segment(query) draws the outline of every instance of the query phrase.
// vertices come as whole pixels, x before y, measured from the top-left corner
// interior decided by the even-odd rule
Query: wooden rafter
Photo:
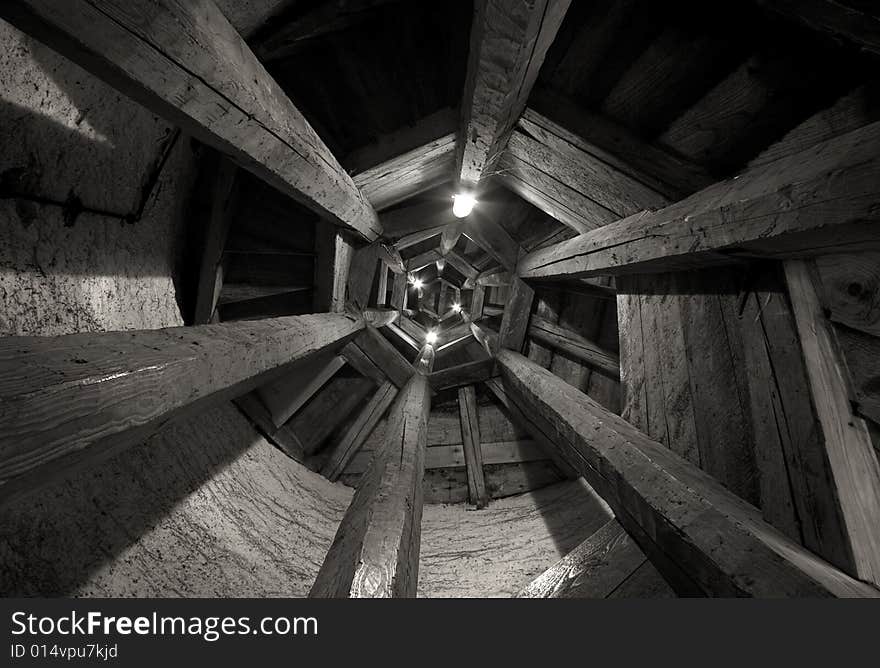
[[[475,4],[471,30],[470,52],[462,105],[462,122],[457,149],[458,179],[466,186],[476,186],[504,147],[508,133],[521,114],[544,59],[569,6],[571,0],[478,0]]]
[[[372,241],[382,233],[376,212],[314,131],[219,10],[209,1],[194,4],[159,0],[104,0],[99,5],[80,0],[60,4],[49,0],[18,0],[1,4],[0,15],[20,29],[42,41],[162,117],[230,157],[247,170],[324,217]]]

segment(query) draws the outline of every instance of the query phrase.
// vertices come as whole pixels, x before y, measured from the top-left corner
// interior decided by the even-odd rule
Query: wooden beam
[[[505,307],[499,332],[499,346],[513,350],[521,351],[524,343],[526,334],[529,328],[529,323],[534,296],[534,290],[524,281],[518,277],[514,277]]]
[[[291,364],[341,346],[363,328],[363,321],[335,313],[277,318],[271,320],[155,330],[95,333],[47,337],[4,337],[0,342],[0,374],[5,380],[0,392],[0,495],[4,500],[35,488],[73,466],[107,457],[144,440],[170,420],[234,398],[284,374]]]
[[[234,400],[235,404],[264,436],[290,457],[298,462],[303,463],[305,459],[305,450],[302,443],[293,431],[286,426],[276,426],[270,413],[255,392],[250,392]]]
[[[450,133],[381,163],[354,176],[354,183],[377,210],[385,209],[441,184],[451,180],[454,163],[455,133]]]
[[[322,474],[332,481],[337,480],[353,457],[357,453],[397,396],[398,390],[390,381],[385,381],[379,387],[369,402],[361,411],[357,417],[332,447],[327,459],[322,468]]]
[[[420,532],[423,498],[422,492],[428,417],[430,410],[430,394],[427,378],[423,373],[415,373],[401,390],[390,410],[385,433],[385,442],[375,454],[368,470],[363,476],[310,592],[312,598],[416,597],[420,544]]]
[[[329,437],[343,426],[354,411],[365,403],[376,387],[370,379],[361,377],[347,377],[340,375],[331,379],[285,426],[293,432],[302,445],[304,454],[308,457],[322,449]]]
[[[335,227],[319,222],[316,226],[316,249],[314,306],[316,311],[340,313],[344,311],[349,272],[354,251],[354,245],[337,231]]]
[[[363,351],[355,342],[349,342],[342,348],[340,353],[345,359],[348,364],[359,373],[365,377],[374,381],[377,386],[382,385],[388,378],[385,372],[376,365]]]
[[[414,346],[416,350],[420,349],[424,342],[426,330],[422,325],[402,313],[398,321],[398,327],[406,333],[411,338],[418,343]]]
[[[500,350],[497,357],[506,389],[533,426],[557,445],[569,463],[579,471],[613,509],[619,521],[637,541],[668,581],[680,591],[701,592],[706,595],[771,597],[814,596],[879,597],[880,591],[843,573],[796,544],[763,521],[758,510],[726,490],[718,482],[552,374],[513,351]]]
[[[470,52],[462,101],[462,123],[457,150],[458,179],[466,186],[476,186],[503,149],[509,132],[522,112],[548,49],[553,41],[568,8],[571,0],[479,0],[475,5],[471,27]]]
[[[420,147],[424,147],[446,136],[455,133],[458,122],[457,110],[450,108],[443,108],[391,133],[378,137],[375,141],[348,154],[341,162],[350,174],[360,174],[381,164],[388,162]],[[446,178],[452,179],[451,167]]]
[[[222,278],[221,261],[228,231],[232,221],[233,205],[235,198],[235,183],[238,167],[231,161],[221,158],[214,168],[208,168],[199,173],[212,176],[210,203],[207,210],[199,271],[199,275],[193,324],[206,324],[210,322],[219,299],[222,286]],[[212,152],[210,156],[216,163],[218,156]]]
[[[880,14],[873,12],[833,0],[756,0],[759,4],[774,12],[803,24],[812,29],[850,42],[864,50],[876,54],[880,54]]]
[[[532,316],[528,331],[529,337],[557,349],[563,353],[601,370],[608,375],[616,379],[620,379],[620,359],[618,355],[604,349],[569,329],[538,316]]]
[[[462,364],[433,372],[430,378],[431,387],[434,392],[438,392],[448,389],[458,388],[487,380],[495,375],[494,359],[482,359]]]
[[[443,230],[440,241],[439,252],[442,257],[446,257],[458,242],[461,236],[464,223],[459,223],[457,224],[447,225]]]
[[[408,280],[407,276],[404,272],[403,274],[395,274],[392,288],[391,307],[401,311],[405,310],[407,306],[407,290]]]
[[[616,299],[617,295],[617,291],[615,287],[604,285],[598,282],[600,279],[573,279],[562,282],[543,281],[531,280],[529,281],[532,286],[539,290],[546,290],[551,291],[560,290],[571,293],[579,294],[600,299]]]
[[[387,300],[388,286],[388,276],[389,270],[388,266],[384,261],[380,261],[379,266],[379,278],[377,296],[377,306],[384,306]]]
[[[466,220],[464,234],[508,270],[513,270],[522,251],[519,245],[499,223],[487,215],[482,215],[476,210]]]
[[[616,520],[612,519],[561,559],[531,582],[517,594],[517,598],[578,598],[601,599],[610,597],[645,564],[650,565],[645,555]],[[655,569],[651,576],[661,590],[672,596],[672,591]]]
[[[281,427],[331,379],[345,364],[345,359],[337,355],[313,357],[298,365],[284,376],[259,388],[256,392],[270,414],[276,428]]]
[[[446,226],[438,226],[417,231],[407,235],[395,242],[395,248],[400,251],[432,238],[442,233]]]
[[[407,262],[407,269],[412,272],[417,271],[435,262],[435,261],[441,257],[436,249],[431,249],[411,258]]]
[[[383,232],[376,213],[315,132],[219,10],[210,0],[195,4],[161,0],[103,0],[98,4],[80,0],[59,4],[50,0],[18,0],[1,4],[0,15],[21,30],[38,39],[188,133],[229,156],[242,167],[320,215],[371,241]]]
[[[488,496],[483,471],[482,451],[475,389],[473,384],[458,388],[458,401],[467,479],[469,502],[481,510],[488,505]]]
[[[784,263],[786,280],[808,375],[815,409],[825,437],[825,448],[833,477],[845,527],[845,535],[853,558],[856,577],[876,584],[880,583],[880,533],[877,528],[880,517],[880,469],[865,421],[853,415],[848,394],[848,376],[845,364],[836,344],[831,326],[824,313],[815,288],[813,270],[806,261],[791,260]]]
[[[382,370],[396,387],[401,388],[409,379],[412,374],[412,366],[404,356],[383,336],[375,328],[367,327],[357,338],[354,342],[360,349],[378,368]]]
[[[619,171],[626,174],[664,196],[671,201],[677,201],[712,184],[714,180],[705,169],[655,144],[646,144],[625,128],[604,117],[585,110],[568,99],[548,89],[536,88],[529,102],[541,116],[542,120],[532,119],[547,130]]]
[[[470,317],[474,320],[478,320],[483,317],[485,294],[485,286],[478,285],[473,289],[470,311]]]
[[[383,212],[380,216],[385,238],[398,239],[416,233],[453,223],[457,220],[452,213],[452,208],[449,203],[432,199],[403,204]]]
[[[518,265],[519,275],[528,278],[559,278],[667,271],[734,261],[736,257],[779,257],[830,252],[846,248],[870,249],[878,245],[876,228],[880,207],[880,123],[875,123],[770,163],[754,167],[734,179],[721,182],[659,211],[642,213],[526,255]]]
[[[512,285],[512,277],[510,272],[504,269],[494,268],[483,272],[476,277],[476,286],[487,287],[499,287]]]
[[[454,250],[450,250],[445,256],[450,265],[465,277],[466,281],[470,280],[475,281],[479,271],[465,258],[460,255]]]

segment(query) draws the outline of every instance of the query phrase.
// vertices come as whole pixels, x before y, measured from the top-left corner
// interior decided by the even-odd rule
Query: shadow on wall
[[[0,596],[96,595],[101,596],[299,596],[307,594],[352,493],[304,469],[259,438],[247,421],[231,404],[225,404],[198,417],[173,424],[138,447],[81,474],[72,475],[0,510]]]

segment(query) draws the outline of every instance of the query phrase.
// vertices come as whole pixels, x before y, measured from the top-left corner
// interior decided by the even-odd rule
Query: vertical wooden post
[[[488,498],[484,476],[481,443],[475,389],[472,384],[459,388],[458,393],[459,410],[468,485],[469,499],[470,503],[481,509],[488,505]]]
[[[417,589],[423,497],[422,488],[424,473],[428,415],[430,411],[430,390],[427,377],[432,367],[433,349],[427,345],[420,355],[415,373],[400,391],[389,413],[385,442],[375,455],[369,468],[363,476],[310,592],[310,596],[315,598],[414,597]]]
[[[395,274],[392,290],[391,305],[394,308],[400,311],[405,310],[407,306],[407,275],[405,272],[400,274]]]
[[[499,333],[499,346],[520,352],[522,349],[529,323],[530,314],[535,291],[518,277],[514,277],[511,286],[511,293],[505,308]]]

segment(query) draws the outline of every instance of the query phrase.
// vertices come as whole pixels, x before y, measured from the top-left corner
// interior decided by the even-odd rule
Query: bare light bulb
[[[425,342],[428,344],[433,345],[436,343],[438,336],[435,331],[431,330],[426,333],[425,338]]]
[[[458,303],[454,303],[451,308],[452,308],[453,312],[458,313],[460,313],[462,309],[461,305]]]
[[[411,285],[417,290],[421,290],[424,286],[424,284],[422,280],[418,278],[414,278],[411,282]]]
[[[445,258],[440,258],[436,260],[436,264],[438,272],[442,272],[444,270],[446,262]]]
[[[472,195],[464,193],[460,193],[453,196],[453,215],[458,218],[465,218],[471,213],[477,201]]]

